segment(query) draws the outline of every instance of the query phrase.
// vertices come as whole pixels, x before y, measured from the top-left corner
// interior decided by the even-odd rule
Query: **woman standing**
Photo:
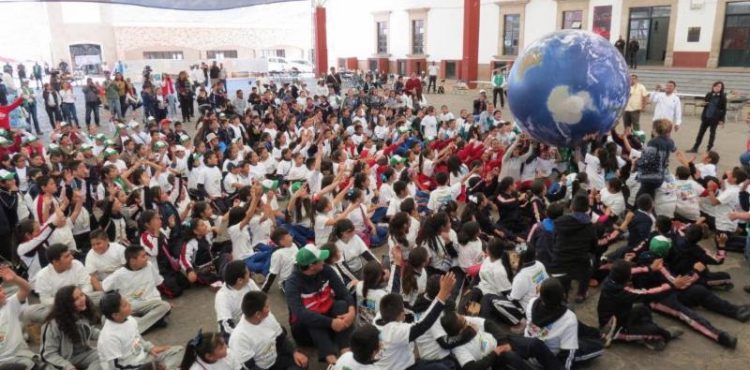
[[[94,325],[98,322],[98,317],[94,310],[93,302],[76,286],[70,285],[62,288],[56,293],[53,307],[42,328],[43,334],[40,349],[40,355],[44,361],[59,369],[100,369],[99,359],[96,349],[89,344],[97,339],[99,331]]]
[[[60,108],[62,103],[62,99],[59,93],[53,89],[51,84],[45,82],[44,87],[43,98],[45,109],[49,119],[50,126],[54,128],[58,122],[63,120]]]
[[[113,83],[115,84],[117,91],[120,105],[121,109],[121,120],[125,118],[127,110],[126,102],[127,88],[127,84],[123,77],[121,73],[116,73],[115,78]]]
[[[181,109],[182,117],[183,122],[189,122],[191,118],[191,107],[193,103],[193,93],[190,82],[188,79],[188,75],[186,71],[181,71],[178,76],[176,83],[176,89],[178,96],[179,104]]]
[[[718,81],[713,84],[710,92],[706,94],[705,99],[706,104],[702,112],[701,119],[701,124],[694,146],[687,153],[696,153],[703,139],[706,130],[710,128],[709,138],[707,150],[709,151],[713,148],[716,130],[719,125],[723,126],[725,119],[727,101],[723,82]]]
[[[75,103],[76,97],[70,82],[66,81],[63,84],[63,88],[61,92],[62,101],[62,105],[63,119],[69,123],[75,122],[76,126],[80,129],[80,124],[77,115]]]

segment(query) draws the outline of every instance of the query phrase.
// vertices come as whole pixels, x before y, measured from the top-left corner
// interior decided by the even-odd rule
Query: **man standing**
[[[674,93],[677,84],[673,81],[668,81],[663,90],[660,84],[656,86],[656,92],[650,94],[650,100],[654,105],[653,121],[656,121],[660,119],[666,119],[670,121],[674,124],[674,131],[677,132],[681,124],[682,115],[680,98]]]
[[[616,49],[620,52],[623,57],[625,56],[625,42],[622,36],[619,36],[618,40],[616,41],[614,45]]]
[[[90,127],[91,115],[93,112],[95,124],[100,127],[100,121],[99,108],[100,102],[98,88],[93,82],[92,78],[87,78],[87,83],[83,90],[84,95],[85,99],[85,122],[87,127]]]
[[[36,89],[40,89],[42,85],[42,68],[37,61],[35,63],[32,69],[33,78],[35,79],[36,83]]]
[[[13,76],[13,69],[11,65],[7,62],[6,63],[3,68],[3,72],[9,74],[12,78]]]
[[[500,106],[502,110],[504,107],[505,100],[504,95],[504,88],[503,86],[505,82],[505,77],[502,70],[495,69],[497,70],[493,70],[492,76],[491,83],[493,90],[493,105],[497,107],[497,98],[499,94],[501,104]]]
[[[33,124],[36,130],[37,136],[41,136],[41,132],[37,116],[36,104],[36,100],[33,89],[29,87],[29,82],[25,79],[21,81],[22,88],[21,89],[22,95],[24,98],[24,103],[23,107],[28,112],[28,116],[26,119],[29,125]]]
[[[219,82],[220,67],[218,65],[216,61],[213,61],[209,72],[210,78],[211,87],[213,88],[216,83]]]
[[[623,116],[623,123],[625,128],[632,127],[634,131],[639,131],[640,127],[639,122],[640,114],[647,102],[648,93],[645,87],[638,80],[638,76],[635,74],[631,74],[630,83],[630,95]]]
[[[20,62],[17,66],[17,72],[19,80],[22,81],[26,79],[27,77],[25,67],[25,65],[21,63]]]
[[[434,61],[433,61],[429,67],[428,68],[429,81],[428,84],[427,93],[431,92],[430,91],[430,87],[432,87],[433,93],[436,93],[436,82],[438,74],[439,68]]]
[[[637,54],[640,48],[639,42],[635,39],[631,39],[628,44],[627,50],[629,62],[630,67],[633,69],[637,69]]]
[[[326,77],[326,84],[331,88],[333,88],[336,95],[340,95],[341,83],[341,79],[340,75],[336,72],[334,67],[330,67],[330,72]]]
[[[111,120],[117,119],[118,117],[122,117],[122,112],[120,104],[119,92],[116,84],[111,80],[111,76],[108,72],[105,76],[104,87],[105,91],[105,95],[109,108],[111,115]]]

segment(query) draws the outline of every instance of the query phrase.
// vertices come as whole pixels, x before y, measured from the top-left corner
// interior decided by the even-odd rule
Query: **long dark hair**
[[[344,233],[350,230],[354,230],[354,226],[351,220],[347,219],[341,219],[336,222],[333,227],[331,233],[329,237],[329,242],[335,242],[339,240]]]
[[[180,367],[183,370],[188,370],[195,362],[199,358],[207,363],[205,356],[215,351],[220,345],[225,344],[224,340],[220,334],[215,332],[203,333],[200,330],[197,335],[189,341],[185,347],[185,352]]]
[[[421,247],[416,247],[409,252],[408,260],[403,269],[401,287],[402,285],[402,292],[407,295],[418,289],[416,276],[419,270],[428,260],[428,253],[426,249]]]
[[[363,281],[362,296],[366,301],[367,295],[369,290],[378,288],[382,284],[384,273],[382,267],[379,262],[375,261],[369,261],[363,268]]]
[[[77,287],[73,285],[68,285],[59,289],[55,295],[53,307],[44,321],[49,323],[54,320],[57,324],[61,332],[74,344],[84,344],[86,339],[81,337],[77,324],[78,319],[86,319],[94,326],[98,321],[98,316],[95,312],[94,304],[88,296],[86,296],[86,310],[79,312],[76,311],[74,304],[73,294]]]
[[[430,216],[421,224],[421,228],[417,237],[416,243],[419,247],[424,243],[426,243],[428,247],[437,252],[437,243],[436,239],[439,238],[441,230],[446,224],[450,224],[450,220],[447,213],[439,212]]]
[[[722,87],[719,93],[720,95],[724,95],[725,93],[725,84],[723,83],[724,82],[720,80],[715,82],[712,85],[711,91],[713,94],[713,86],[714,88],[717,84],[721,84]]]
[[[410,248],[407,238],[406,240],[406,235],[410,222],[409,216],[404,212],[398,212],[390,219],[388,231],[391,238],[396,242],[406,248]]]

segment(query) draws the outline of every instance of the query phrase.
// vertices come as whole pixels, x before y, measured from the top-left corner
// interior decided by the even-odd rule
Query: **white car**
[[[306,60],[289,60],[288,64],[291,70],[300,73],[312,73],[313,71],[313,64]]]
[[[285,59],[281,57],[267,57],[268,69],[268,73],[280,73],[288,71],[290,69],[289,65]]]

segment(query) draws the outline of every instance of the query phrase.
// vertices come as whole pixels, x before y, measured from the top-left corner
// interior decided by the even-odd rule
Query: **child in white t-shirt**
[[[272,254],[270,264],[269,273],[261,289],[261,290],[267,293],[278,276],[279,282],[279,287],[283,289],[283,284],[292,273],[294,269],[298,248],[294,243],[292,235],[285,229],[281,228],[277,228],[271,235],[271,241],[276,249]]]
[[[531,300],[528,305],[526,311],[528,322],[525,332],[525,336],[542,340],[551,352],[557,356],[560,365],[569,370],[575,362],[581,362],[590,360],[601,355],[604,347],[599,331],[579,323],[575,314],[565,306],[565,290],[559,280],[555,278],[549,278],[540,285],[540,296]],[[583,326],[579,332],[579,324]]]
[[[375,357],[380,350],[380,346],[379,337],[380,333],[376,327],[370,324],[366,324],[355,329],[352,334],[350,340],[350,351],[341,355],[333,366],[333,370],[378,370],[382,369]]]
[[[740,251],[744,250],[744,243],[737,243],[733,240],[745,239],[743,237],[733,238],[736,234],[738,225],[738,221],[729,217],[731,213],[742,211],[740,204],[739,195],[741,189],[739,185],[747,180],[748,176],[746,172],[740,168],[736,168],[726,172],[726,180],[723,181],[723,189],[716,194],[716,182],[709,182],[707,199],[713,207],[715,219],[716,234],[726,234],[729,240],[726,245],[727,250],[733,250],[736,244]]]
[[[506,251],[516,248],[512,243],[495,237],[488,244],[486,249],[487,255],[482,263],[479,272],[480,281],[472,294],[474,302],[481,296],[480,302],[481,306],[480,316],[498,321],[513,326],[515,330],[519,330],[523,327],[524,313],[522,307],[516,302],[510,299],[509,295],[512,289],[510,278],[508,273],[510,266]]]
[[[238,368],[228,350],[228,346],[220,333],[213,332],[205,333],[199,331],[197,335],[187,342],[185,351],[186,353],[179,368],[189,370],[233,370]]]
[[[21,320],[22,309],[32,289],[30,284],[25,280],[16,275],[14,271],[8,266],[0,266],[0,277],[3,283],[7,283],[15,285],[19,288],[14,295],[7,296],[4,287],[0,284],[0,332],[4,335],[0,343],[0,366],[9,365],[22,365],[22,368],[29,369],[33,368],[35,365],[33,358],[35,354],[31,352],[23,337]]]
[[[228,340],[236,325],[240,322],[242,314],[242,309],[241,305],[244,295],[251,291],[256,291],[260,290],[256,284],[251,278],[250,272],[247,268],[244,261],[240,260],[235,260],[226,265],[224,271],[224,283],[221,288],[217,291],[215,298],[215,310],[220,330],[225,340]]]
[[[99,229],[91,232],[91,250],[87,253],[85,261],[85,267],[92,279],[92,284],[95,290],[101,290],[101,282],[119,268],[125,265],[125,247],[118,243],[114,242],[109,242],[108,235],[104,231]]]
[[[676,204],[675,215],[691,222],[695,222],[701,217],[700,212],[700,199],[705,190],[703,186],[691,178],[689,167],[682,166],[678,166],[675,171],[676,179],[674,183],[677,194],[677,200]]]
[[[132,314],[136,315],[136,321],[141,334],[156,324],[166,325],[163,319],[171,309],[171,305],[162,299],[157,287],[162,283],[163,279],[156,269],[152,267],[147,254],[142,246],[131,246],[125,249],[126,264],[115,271],[102,282],[102,287],[105,292],[115,289],[132,303]]]
[[[106,319],[98,337],[97,348],[102,370],[113,370],[125,368],[138,368],[143,365],[158,362],[167,369],[175,369],[179,367],[184,352],[182,346],[161,346],[152,344],[141,336],[136,320],[130,316],[132,309],[128,300],[117,292],[108,292],[101,298],[100,310]]]
[[[278,322],[271,311],[268,298],[264,292],[254,291],[246,294],[243,298],[241,307],[243,314],[242,318],[235,328],[229,341],[229,347],[233,357],[239,368],[248,369],[286,369],[295,365],[301,368],[306,368],[308,364],[308,357],[296,350],[295,344],[287,336],[286,332]]]
[[[355,291],[358,315],[357,320],[360,325],[368,323],[372,323],[375,317],[378,313],[381,299],[386,295],[390,293],[395,293],[400,294],[401,258],[400,250],[395,250],[393,256],[391,270],[387,281],[384,268],[378,261],[371,261],[367,263],[363,269],[363,279],[356,284]]]
[[[520,269],[513,279],[511,291],[508,296],[513,301],[518,302],[525,312],[527,308],[530,300],[538,296],[538,288],[544,280],[546,280],[549,276],[543,264],[535,259],[535,249],[531,247],[527,247],[527,249],[521,253],[520,260]]]

